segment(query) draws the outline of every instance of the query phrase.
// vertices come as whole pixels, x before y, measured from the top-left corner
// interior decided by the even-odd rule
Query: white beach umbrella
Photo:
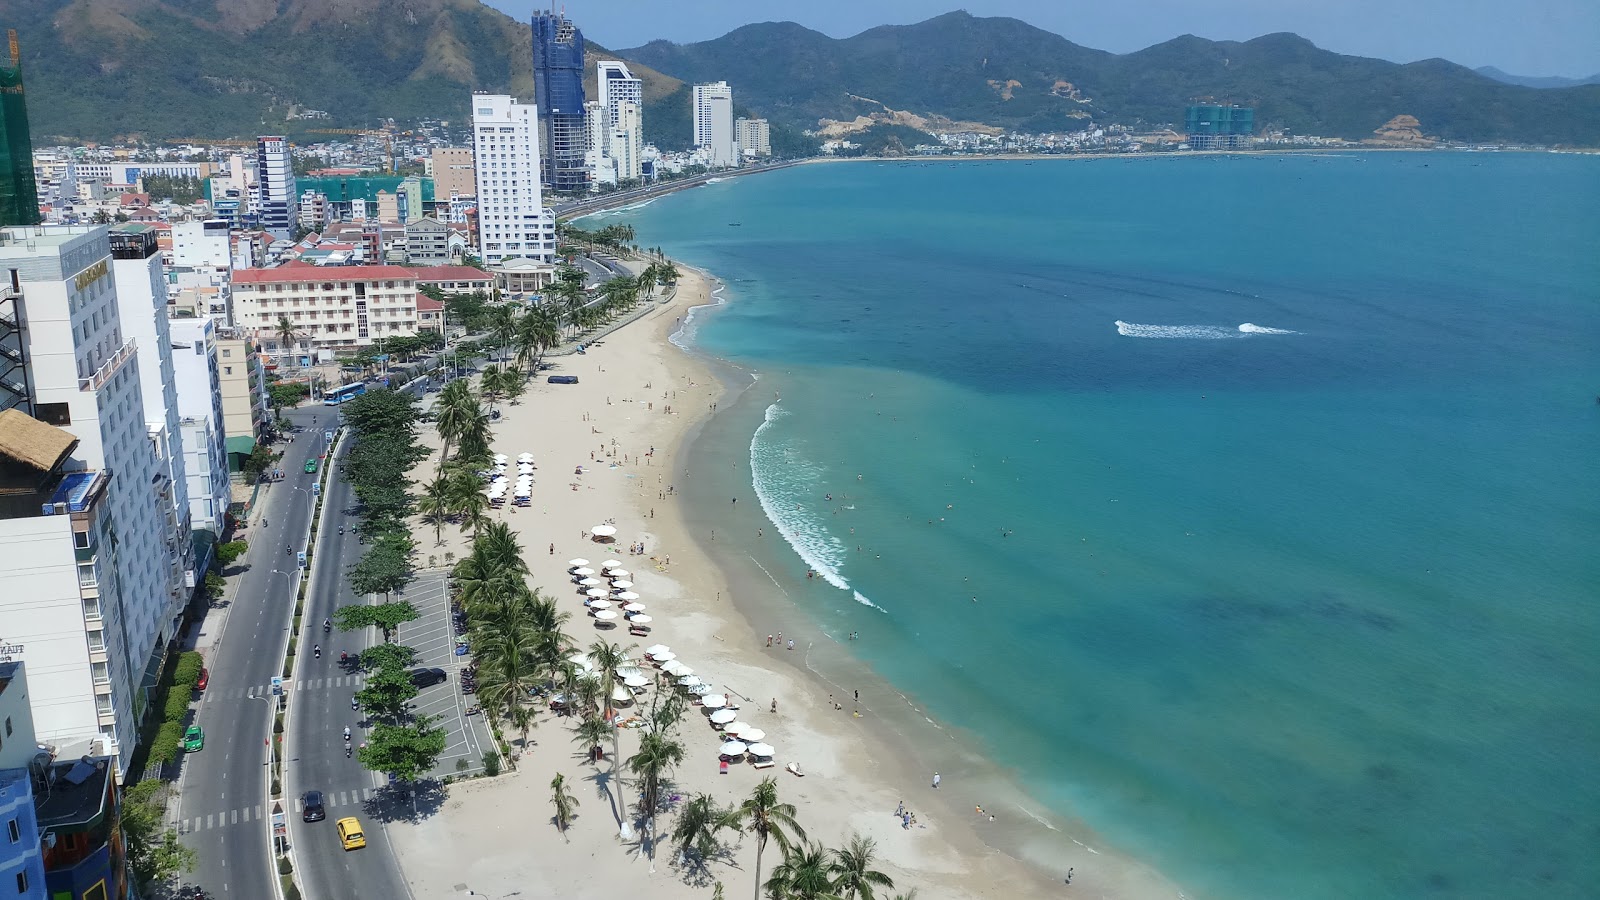
[[[602,568],[607,569],[621,568],[623,564],[621,560],[616,558],[606,559],[602,564]]]
[[[494,454],[493,459],[496,464],[502,464],[508,461],[508,457],[504,454]]]
[[[608,601],[603,599],[596,599],[589,602],[588,605],[592,610],[609,610],[612,604]]]
[[[623,683],[630,688],[643,688],[649,685],[650,680],[641,675],[633,675],[624,678]]]
[[[590,529],[591,533],[597,536],[605,537],[614,536],[617,530],[615,526],[601,524],[594,526]]]
[[[687,693],[698,696],[702,696],[710,693],[713,689],[711,685],[707,684],[698,684],[684,688]]]
[[[608,621],[616,619],[618,614],[614,611],[610,610],[601,610],[594,613],[594,618],[603,621]]]
[[[601,584],[599,580],[592,577],[584,577],[579,580],[578,584],[585,587],[595,587]]]
[[[723,725],[733,722],[737,716],[736,711],[725,709],[719,709],[711,714],[710,719],[714,724]]]
[[[659,653],[671,652],[669,646],[662,644],[656,644],[645,649],[644,652],[647,655],[653,656]]]
[[[580,650],[572,653],[568,655],[567,660],[587,671],[593,668],[587,653]]]
[[[676,662],[676,656],[669,651],[655,654],[652,654],[652,659],[658,664]]]
[[[708,709],[714,709],[719,710],[727,705],[727,699],[725,695],[719,694],[708,694],[702,698],[702,706]],[[733,721],[735,717],[724,720],[729,722]]]
[[[589,560],[582,558],[576,558],[568,561],[568,566],[571,568],[585,567],[589,565]]]
[[[648,673],[639,667],[631,663],[616,667],[615,673],[619,678],[640,677],[647,677]]]
[[[722,744],[719,748],[719,754],[725,756],[742,756],[746,751],[746,745],[739,741],[731,740]]]
[[[661,666],[661,671],[672,677],[683,677],[693,674],[693,669],[687,665],[675,659],[668,661]]]
[[[640,613],[642,614],[635,614],[630,617],[630,622],[635,625],[647,625],[653,622],[653,618],[648,615]]]
[[[757,742],[748,745],[747,750],[751,755],[759,757],[771,757],[775,755],[775,748],[769,744]]]
[[[620,568],[612,568],[606,571],[607,576],[616,579],[625,579],[630,577],[631,573],[624,569]]]
[[[625,703],[633,701],[634,697],[633,693],[624,685],[619,683],[614,685],[611,697],[614,702]]]
[[[636,602],[629,602],[624,605],[623,609],[628,612],[633,613],[637,613],[644,612],[646,608],[644,604]]]
[[[746,729],[750,727],[747,723],[740,721],[735,721],[725,725],[723,729],[725,733],[732,734],[740,734],[742,729]]]
[[[588,567],[579,567],[572,570],[571,574],[581,577],[587,577],[595,574],[593,569]]]
[[[534,457],[531,452],[524,452],[518,455],[517,460],[520,462],[534,462]]]
[[[631,591],[623,591],[616,594],[616,599],[628,602],[636,601],[640,599],[640,595]]]
[[[609,596],[609,592],[602,588],[590,588],[585,591],[585,593],[588,597],[595,598],[603,598]]]
[[[748,742],[762,741],[765,737],[765,732],[761,729],[742,723],[734,723],[734,725],[743,726],[736,729],[730,726],[729,730],[735,731],[741,740]]]
[[[686,674],[677,679],[676,684],[680,686],[687,687],[700,684],[702,679],[692,674]]]

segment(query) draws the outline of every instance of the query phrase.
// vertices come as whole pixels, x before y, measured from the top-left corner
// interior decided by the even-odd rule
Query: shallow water
[[[692,190],[623,214],[646,243],[722,275],[736,302],[694,324],[693,345],[760,373],[740,417],[706,429],[738,507],[703,495],[699,518],[774,571],[775,593],[935,717],[957,726],[1052,811],[1075,818],[1204,895],[1238,897],[1587,896],[1600,870],[1589,853],[1600,834],[1600,789],[1591,765],[1600,747],[1599,556],[1600,360],[1600,160],[1564,156],[1431,153],[1006,163],[813,165]]]

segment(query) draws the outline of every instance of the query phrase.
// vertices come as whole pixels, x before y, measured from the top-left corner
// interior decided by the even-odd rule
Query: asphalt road
[[[303,550],[312,512],[311,488],[317,476],[303,472],[304,462],[324,449],[324,429],[337,420],[334,408],[316,407],[290,412],[289,418],[305,428],[283,452],[285,479],[266,488],[255,519],[241,536],[251,544],[231,602],[206,659],[210,681],[193,720],[205,729],[205,749],[184,757],[178,786],[180,827],[184,843],[197,851],[197,868],[185,879],[226,900],[272,900],[274,896],[266,777],[272,705],[268,699],[271,678],[279,673],[299,578],[296,557],[278,548],[288,546]],[[263,517],[270,527],[259,526]]]

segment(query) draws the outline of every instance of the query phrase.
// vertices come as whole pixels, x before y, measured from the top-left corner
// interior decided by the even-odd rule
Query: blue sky
[[[978,0],[964,8],[976,16],[1014,16],[1083,45],[1121,53],[1133,51],[1188,32],[1211,39],[1244,40],[1270,32],[1293,31],[1330,50],[1403,62],[1439,56],[1472,67],[1493,65],[1514,74],[1584,76],[1600,72],[1600,0],[1200,0],[1119,0],[1111,3],[1070,0]],[[657,38],[688,42],[713,38],[749,22],[790,20],[836,37],[848,36],[877,25],[913,23],[955,9],[959,0],[815,0],[802,3],[775,3],[758,0],[574,0],[564,8],[592,41],[614,48],[635,46]],[[552,4],[533,0],[484,0],[521,20]]]

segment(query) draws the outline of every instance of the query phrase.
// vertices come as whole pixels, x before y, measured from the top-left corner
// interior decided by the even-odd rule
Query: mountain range
[[[1186,36],[1121,56],[1085,47],[1016,19],[975,17],[958,11],[912,25],[879,27],[839,40],[788,22],[747,25],[714,40],[679,45],[659,41],[616,53],[590,43],[589,60],[598,58],[624,58],[644,82],[646,138],[670,150],[688,144],[690,83],[726,79],[734,88],[737,112],[770,118],[775,142],[804,128],[846,132],[880,122],[922,128],[965,126],[1039,131],[1081,128],[1090,122],[1153,126],[1178,122],[1191,98],[1208,97],[1255,106],[1257,126],[1279,126],[1303,133],[1364,139],[1397,115],[1415,116],[1425,133],[1449,139],[1600,145],[1600,84],[1543,89],[1507,84],[1443,59],[1401,64],[1331,53],[1293,34],[1273,34],[1238,43]],[[18,28],[34,141],[241,137],[308,126],[284,120],[291,108],[326,110],[332,116],[315,127],[370,127],[379,117],[464,119],[472,89],[533,96],[529,27],[475,0],[0,0],[0,24]]]
[[[1474,69],[1475,72],[1493,80],[1508,84],[1537,88],[1560,88],[1600,84],[1600,73],[1581,78],[1571,78],[1559,76],[1526,76],[1507,73],[1493,66],[1485,66]]]

